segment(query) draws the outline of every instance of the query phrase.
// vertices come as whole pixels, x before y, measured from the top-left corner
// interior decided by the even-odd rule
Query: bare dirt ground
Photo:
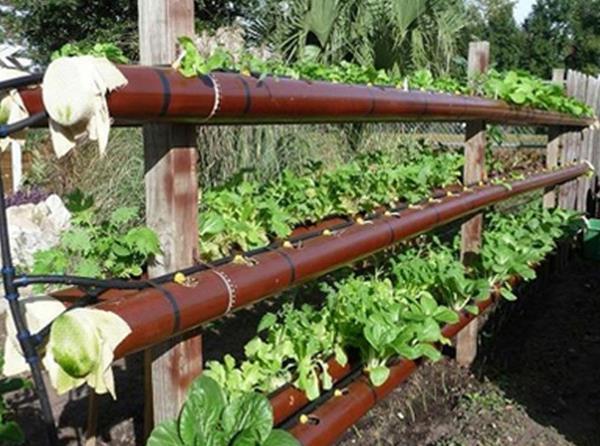
[[[472,370],[460,369],[451,359],[422,367],[413,377],[367,415],[339,442],[340,446],[360,445],[475,446],[509,445],[528,446],[585,446],[600,445],[600,279],[600,264],[574,259],[567,271],[553,276],[545,286],[524,288],[519,303],[502,305],[487,321],[482,334],[481,355]],[[118,399],[115,403],[108,397],[100,398],[99,445],[142,445],[143,392],[141,362],[139,356],[118,363],[116,370]],[[213,358],[223,351],[236,351],[252,334],[256,319],[265,309],[263,304],[252,311],[238,313],[231,322],[218,325],[205,334],[206,357]],[[53,403],[60,425],[62,441],[65,445],[82,445],[87,405],[84,390],[58,398],[53,395]],[[29,436],[29,445],[45,446],[35,402],[30,392],[21,392],[11,396],[10,403]]]

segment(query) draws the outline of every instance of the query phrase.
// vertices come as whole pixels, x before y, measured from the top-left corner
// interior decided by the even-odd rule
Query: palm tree
[[[378,68],[406,71],[411,68],[428,68],[437,73],[447,73],[457,50],[456,42],[465,23],[463,0],[256,0],[254,19],[248,23],[249,35],[256,41],[269,44],[287,60],[310,59],[325,63],[337,63],[344,60]]]

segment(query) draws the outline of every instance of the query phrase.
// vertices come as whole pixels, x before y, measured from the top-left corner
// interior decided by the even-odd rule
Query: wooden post
[[[147,224],[158,233],[161,243],[162,254],[148,271],[151,277],[192,265],[196,256],[198,239],[197,222],[197,204],[198,188],[196,170],[197,156],[195,127],[187,125],[147,124],[143,128],[145,165],[146,211]],[[145,409],[146,435],[153,424],[176,418],[184,400],[186,391],[191,381],[202,372],[202,346],[200,336],[187,335],[185,340],[178,336],[164,345],[149,349],[145,353],[146,404]],[[176,38],[183,35],[194,36],[194,0],[138,0],[141,64],[170,64],[176,59]]]
[[[561,129],[553,128],[548,131],[548,143],[546,151],[546,168],[551,170],[557,167],[559,159],[561,138],[560,137],[562,133]],[[547,190],[544,196],[543,202],[545,208],[556,208],[557,200],[556,188],[552,188]],[[553,71],[552,82],[558,84],[562,87],[564,87],[565,69],[555,69]]]
[[[467,123],[466,131],[464,177],[464,185],[470,186],[484,180],[486,176],[485,167],[486,132],[486,123],[481,121]],[[481,239],[483,223],[483,215],[479,214],[462,225],[461,232],[461,259],[467,267],[479,254],[481,247]],[[478,323],[476,319],[457,335],[456,344],[456,360],[460,365],[467,366],[473,362],[477,353]],[[469,57],[468,61],[469,75],[472,78],[487,71],[490,57],[490,46],[488,42],[472,42],[469,47]]]

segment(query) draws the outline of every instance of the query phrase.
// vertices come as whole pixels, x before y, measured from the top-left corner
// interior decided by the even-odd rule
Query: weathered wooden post
[[[465,149],[464,183],[467,187],[476,184],[485,179],[486,122],[482,121],[476,121],[467,123]],[[461,232],[461,259],[465,265],[469,265],[480,252],[482,235],[483,215],[478,214],[462,225]],[[478,324],[476,319],[457,335],[456,342],[456,360],[460,365],[467,366],[471,364],[475,358],[477,353]],[[469,47],[468,69],[469,77],[473,79],[487,71],[489,66],[490,56],[490,47],[489,42],[472,42]]]
[[[145,164],[146,212],[147,224],[157,232],[161,242],[162,254],[148,272],[150,277],[177,270],[193,264],[198,244],[197,215],[197,200],[198,188],[196,170],[197,153],[196,148],[196,130],[194,126],[183,125],[148,124],[143,128]],[[146,433],[149,433],[153,418],[154,423],[176,418],[190,383],[202,371],[202,346],[200,336],[191,334],[184,339],[177,337],[167,344],[145,351],[146,415]],[[170,64],[176,59],[176,40],[181,35],[194,35],[194,0],[138,0],[141,64]]]
[[[560,128],[551,127],[548,132],[548,142],[546,150],[546,168],[551,170],[557,167],[560,154],[561,144],[561,136],[562,132]],[[543,203],[545,208],[556,208],[557,200],[556,188],[552,188],[545,192]],[[552,82],[564,87],[565,71],[564,69],[553,69]]]

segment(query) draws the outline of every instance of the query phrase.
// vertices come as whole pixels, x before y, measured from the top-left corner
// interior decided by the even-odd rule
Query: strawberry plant
[[[83,196],[79,191],[67,197],[67,207],[72,213],[72,227],[61,234],[59,246],[36,252],[34,256],[33,274],[72,274],[90,277],[99,277],[106,276],[127,278],[141,276],[144,266],[150,258],[161,251],[157,235],[147,227],[134,225],[139,219],[139,210],[134,208],[119,208],[112,212],[107,220],[99,220],[91,198]]]

